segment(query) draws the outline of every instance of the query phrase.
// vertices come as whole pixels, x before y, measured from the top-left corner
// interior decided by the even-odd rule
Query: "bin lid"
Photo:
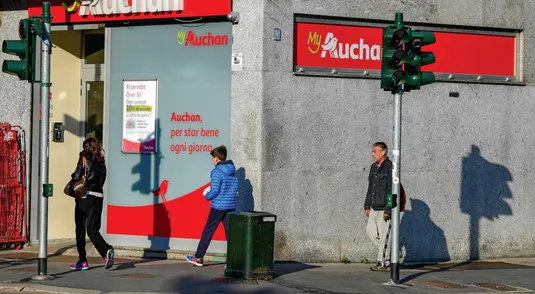
[[[229,213],[229,221],[248,222],[256,222],[260,223],[267,222],[276,222],[276,215],[275,215],[271,213],[263,212],[258,212],[255,211],[251,212],[233,212]]]

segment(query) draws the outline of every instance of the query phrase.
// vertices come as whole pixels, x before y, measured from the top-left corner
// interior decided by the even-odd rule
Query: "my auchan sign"
[[[303,68],[311,72],[315,69],[320,69],[327,71],[334,69],[341,69],[358,72],[367,71],[381,71],[381,63],[382,27],[376,27],[305,22],[297,22],[295,26],[294,43],[294,70],[298,71]],[[506,77],[514,77],[516,73],[516,35],[511,35],[466,33],[462,32],[435,31],[436,43],[428,46],[427,50],[434,53],[436,57],[436,63],[426,66],[424,70],[446,75],[474,75]]]
[[[211,0],[50,0],[51,4],[51,12],[53,16],[53,24],[87,23],[119,21],[125,21],[174,18],[224,16],[232,11],[232,0],[219,0],[215,1]],[[28,0],[28,12],[29,16],[37,16],[41,15],[41,0]]]

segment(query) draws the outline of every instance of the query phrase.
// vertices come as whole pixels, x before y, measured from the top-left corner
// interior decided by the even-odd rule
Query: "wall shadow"
[[[63,123],[64,132],[68,132],[82,139],[86,136],[83,133],[84,128],[85,130],[86,122],[82,121],[71,116],[67,114],[64,114]],[[55,121],[51,119],[51,125],[55,122],[63,122],[61,121]]]
[[[160,142],[161,135],[160,120],[156,119],[155,123],[156,133],[156,153],[139,153],[139,163],[132,167],[131,174],[139,174],[139,180],[134,183],[131,188],[132,191],[137,191],[141,194],[147,197],[152,197],[153,217],[153,225],[152,234],[147,237],[150,242],[150,247],[144,250],[143,258],[154,258],[155,256],[166,259],[167,255],[166,251],[170,248],[169,246],[171,230],[171,225],[168,211],[165,199],[169,182],[160,178],[160,168],[162,157]],[[129,266],[126,265],[119,269],[124,269]],[[153,251],[157,254],[152,254]]]
[[[154,176],[152,185],[153,189],[151,195],[153,198],[153,208],[154,210],[153,215],[154,219],[153,224],[153,235],[148,237],[151,243],[149,249],[159,251],[158,257],[167,259],[167,250],[170,249],[169,242],[170,242],[171,226],[170,218],[165,196],[166,196],[169,184],[168,179],[161,179],[160,172],[160,167],[163,156],[161,150],[161,133],[160,120],[156,119],[156,131],[157,152],[150,157],[154,160],[153,169],[154,167]],[[144,251],[144,257],[154,257],[149,254],[151,252]],[[162,199],[162,205],[156,205],[159,203],[158,198]],[[160,193],[154,193],[155,190]]]
[[[238,178],[238,192],[236,202],[236,212],[247,212],[254,211],[254,204],[253,187],[250,180],[246,178],[246,172],[245,168],[241,167],[236,171],[236,175]]]
[[[432,262],[449,261],[450,259],[446,238],[443,230],[434,223],[431,218],[431,211],[429,207],[424,201],[410,198],[410,204],[411,210],[406,210],[402,213],[402,217],[400,225],[400,248],[405,248],[404,262]]]
[[[470,260],[476,260],[480,259],[480,219],[485,218],[493,221],[498,219],[500,215],[512,215],[512,210],[508,203],[503,199],[508,198],[512,198],[512,193],[507,183],[513,180],[511,173],[507,168],[501,165],[489,162],[481,155],[481,151],[479,147],[472,145],[470,153],[462,159],[462,175],[460,196],[460,206],[461,212],[470,215],[470,250],[469,254]]]

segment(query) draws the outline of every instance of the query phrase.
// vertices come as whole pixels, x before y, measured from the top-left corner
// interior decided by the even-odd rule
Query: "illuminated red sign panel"
[[[53,16],[53,24],[89,23],[117,21],[126,21],[156,19],[215,16],[224,16],[231,12],[232,6],[232,0],[219,0],[215,1],[207,0],[51,0],[51,13]],[[28,11],[28,16],[39,16],[42,12],[42,0],[28,0],[29,4]]]
[[[302,22],[295,24],[294,65],[298,67],[330,68],[364,70],[381,70],[381,48],[382,28],[374,27],[323,24]],[[436,43],[425,47],[425,51],[432,51],[436,56],[436,63],[423,67],[428,71],[432,71],[436,73],[477,75],[508,76],[515,76],[516,70],[516,37],[512,36],[491,35],[445,32],[435,32]]]

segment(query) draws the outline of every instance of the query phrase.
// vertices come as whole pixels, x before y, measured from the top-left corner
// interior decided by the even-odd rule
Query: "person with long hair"
[[[71,177],[73,181],[77,181],[81,179],[85,171],[86,179],[87,194],[83,197],[75,200],[76,245],[79,256],[78,262],[71,265],[71,270],[86,270],[89,268],[87,260],[87,256],[85,247],[86,243],[86,232],[92,243],[104,260],[105,269],[108,269],[114,265],[114,248],[107,243],[99,232],[101,225],[101,217],[103,206],[103,186],[106,179],[106,171],[105,160],[101,145],[95,138],[89,138],[83,142],[83,149],[80,154],[76,169]],[[86,164],[85,169],[83,163],[83,156],[86,160]]]

